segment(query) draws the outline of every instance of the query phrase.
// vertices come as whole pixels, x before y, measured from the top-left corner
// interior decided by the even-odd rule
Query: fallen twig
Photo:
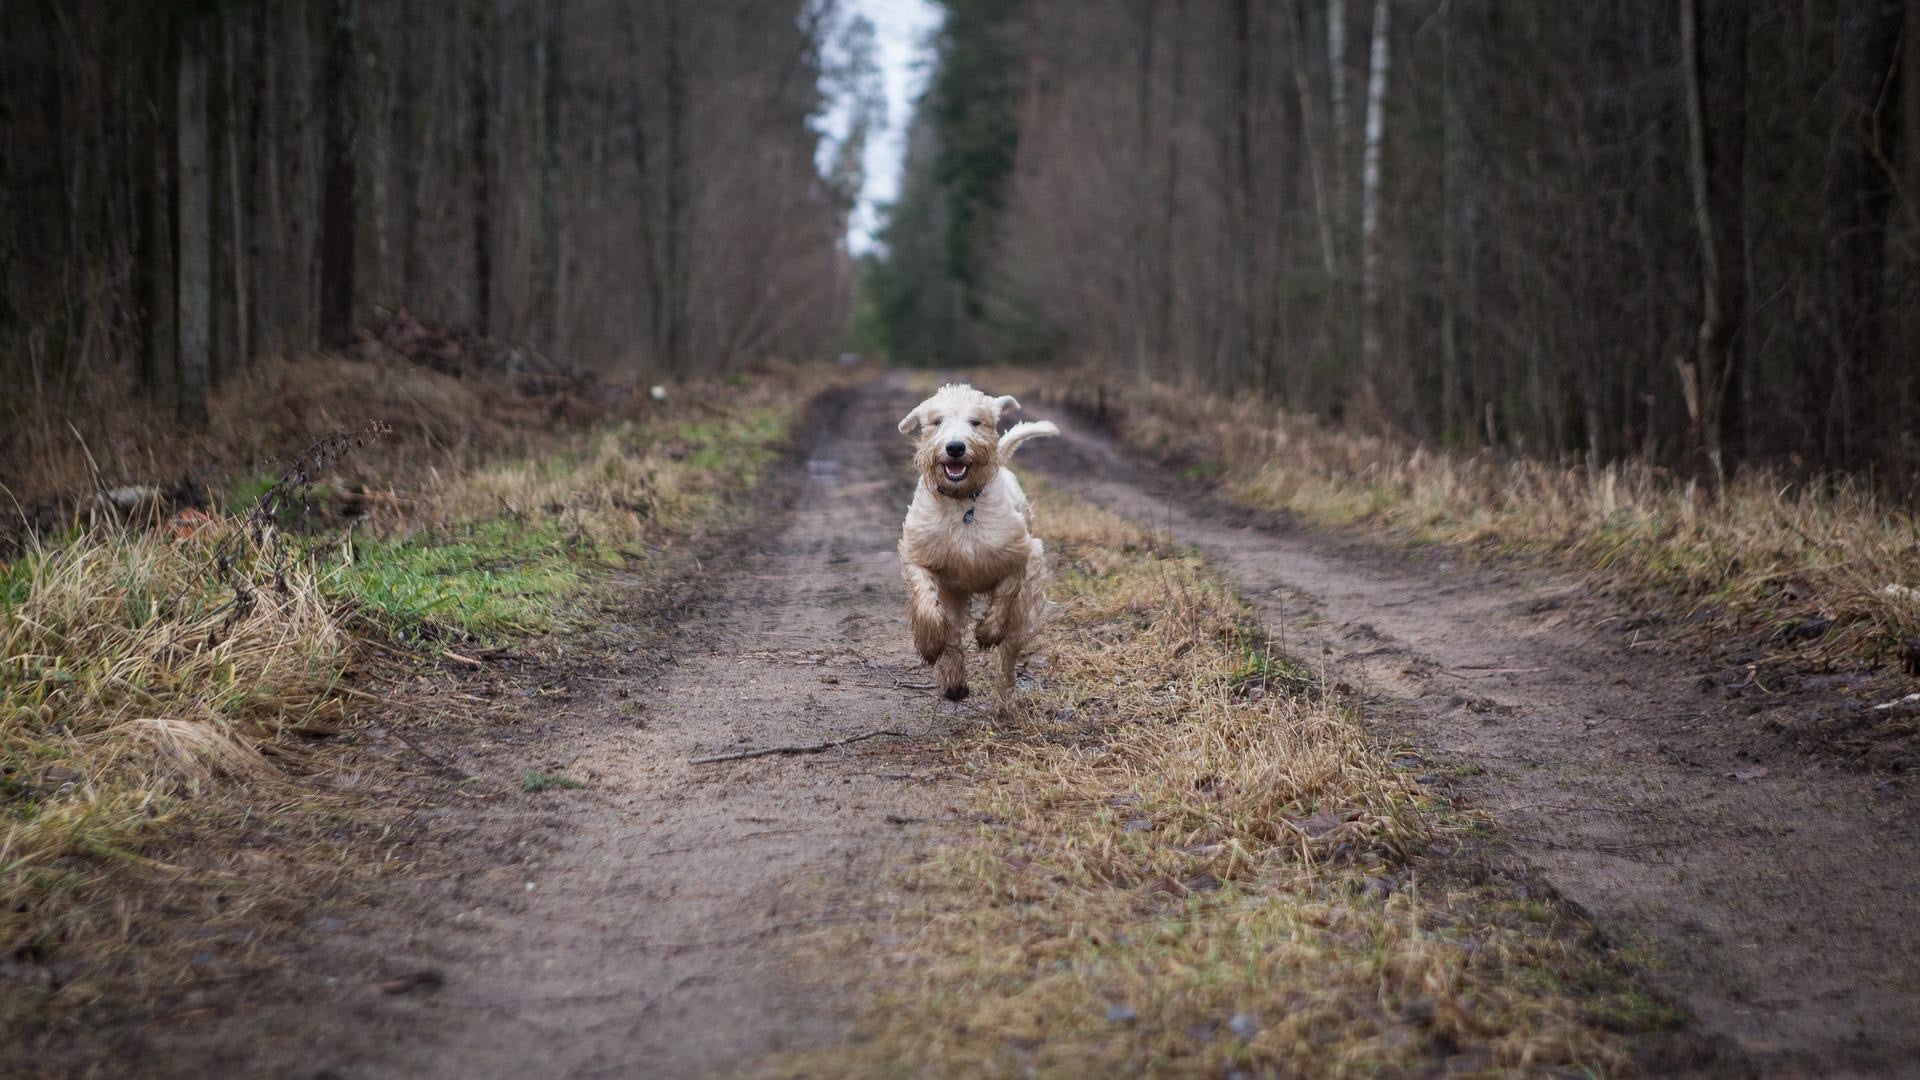
[[[764,756],[805,754],[823,752],[827,750],[881,736],[906,737],[906,732],[890,729],[880,729],[837,740],[815,744],[779,746],[692,759],[689,764],[705,764],[750,759]]]
[[[1545,667],[1519,668],[1473,668],[1469,667],[1461,670],[1478,670],[1479,674],[1464,674],[1460,671],[1442,669],[1441,673],[1455,678],[1468,679],[1507,675],[1528,674],[1544,672],[1550,669]]]

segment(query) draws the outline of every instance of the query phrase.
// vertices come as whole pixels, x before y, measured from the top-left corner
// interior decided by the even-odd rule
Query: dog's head
[[[992,397],[964,384],[948,384],[914,408],[898,424],[899,431],[917,438],[916,463],[929,485],[943,494],[964,498],[978,493],[993,477],[998,468],[998,423],[1007,410],[1020,408],[1012,396]]]

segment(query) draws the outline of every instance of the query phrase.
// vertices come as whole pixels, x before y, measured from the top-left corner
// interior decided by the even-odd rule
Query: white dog
[[[967,697],[964,640],[972,597],[983,594],[988,601],[974,633],[981,648],[1000,648],[1002,694],[1012,689],[1017,662],[1044,609],[1046,570],[1043,544],[1031,534],[1032,511],[1019,483],[1005,464],[1017,447],[1030,438],[1060,434],[1051,422],[1022,422],[1000,435],[997,426],[1005,411],[1020,408],[1012,396],[991,397],[963,384],[946,386],[912,410],[897,426],[903,434],[919,433],[916,460],[920,477],[897,550],[909,595],[909,616],[915,646],[926,662],[936,665],[944,695],[952,701]]]

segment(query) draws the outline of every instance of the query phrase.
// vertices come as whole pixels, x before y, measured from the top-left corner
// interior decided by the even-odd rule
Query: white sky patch
[[[929,0],[843,0],[839,14],[840,22],[862,14],[874,24],[877,59],[887,104],[887,129],[868,143],[865,154],[865,185],[849,226],[848,246],[857,255],[875,247],[874,233],[881,223],[878,208],[892,202],[897,197],[913,103],[925,85],[928,73],[929,41],[944,16],[938,6]],[[820,126],[830,139],[843,136],[846,124],[845,108],[839,102],[831,102]]]

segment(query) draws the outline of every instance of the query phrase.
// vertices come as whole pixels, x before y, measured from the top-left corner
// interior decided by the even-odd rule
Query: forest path
[[[1375,729],[1436,755],[1426,768],[1496,817],[1518,855],[1535,864],[1617,940],[1652,945],[1659,980],[1690,1007],[1705,1030],[1731,1038],[1764,1074],[1836,1075],[1907,1072],[1920,1054],[1920,825],[1911,781],[1845,771],[1832,763],[1787,756],[1758,770],[1738,745],[1751,711],[1707,676],[1721,673],[1683,644],[1649,641],[1625,628],[1632,614],[1569,575],[1511,566],[1473,564],[1442,553],[1407,553],[1305,530],[1285,519],[1194,494],[1195,485],[1138,461],[1070,416],[1059,418],[1066,438],[1039,441],[1022,453],[1022,468],[1197,548],[1248,597],[1291,652],[1364,693]]]
[[[446,844],[495,848],[493,864],[453,882],[426,886],[440,913],[466,912],[409,950],[444,974],[444,988],[418,998],[419,1026],[404,1025],[347,1073],[376,1076],[704,1076],[728,1073],[763,1055],[836,1042],[862,1005],[821,982],[822,965],[795,960],[828,927],[862,933],[894,910],[887,872],[933,839],[941,785],[927,752],[947,726],[972,722],[973,710],[941,701],[905,637],[894,545],[911,486],[893,419],[912,405],[907,392],[877,382],[816,410],[793,461],[774,466],[772,487],[790,487],[718,575],[692,622],[677,629],[671,665],[639,675],[603,674],[579,684],[556,727],[539,740],[558,774],[590,778],[590,788],[551,800],[507,799]],[[822,753],[700,764],[690,759],[754,748],[819,743],[877,730],[901,731]]]

